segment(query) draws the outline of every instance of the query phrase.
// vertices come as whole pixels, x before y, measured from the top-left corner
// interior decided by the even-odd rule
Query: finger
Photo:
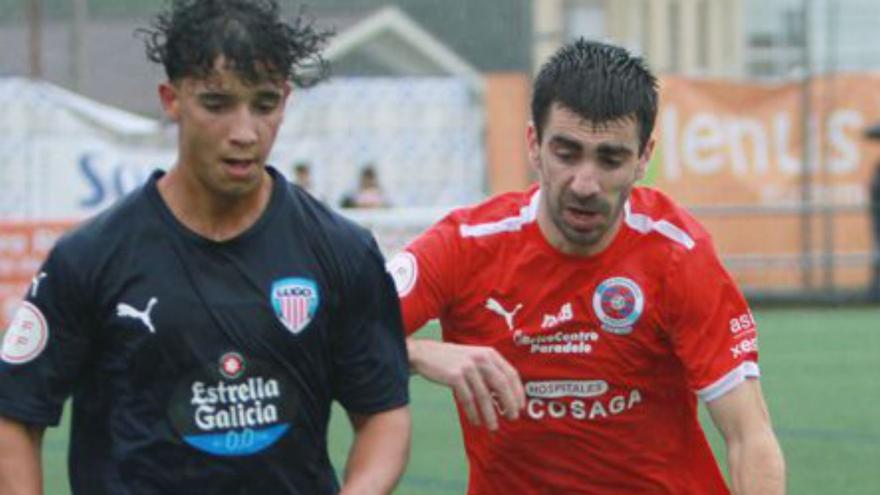
[[[485,382],[491,387],[492,395],[498,401],[501,414],[511,420],[519,418],[519,399],[516,397],[515,388],[500,365],[496,360],[487,360],[487,363],[481,367]]]
[[[477,411],[474,395],[470,389],[468,381],[462,376],[450,383],[453,389],[454,396],[464,411],[466,416],[471,424],[478,426],[481,424],[479,415]]]
[[[512,408],[517,411],[524,409],[526,404],[526,399],[525,390],[520,376],[517,370],[502,356],[497,352],[493,362],[503,375],[513,396],[515,406]]]
[[[498,426],[498,421],[491,393],[489,389],[484,381],[482,373],[476,368],[471,368],[466,371],[466,377],[474,396],[477,407],[487,427],[491,430],[497,430]]]

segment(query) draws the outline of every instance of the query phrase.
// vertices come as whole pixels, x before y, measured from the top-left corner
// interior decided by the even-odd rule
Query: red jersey
[[[750,377],[758,377],[756,327],[746,302],[719,260],[707,232],[687,213],[659,191],[636,187],[625,206],[623,223],[609,247],[595,256],[568,256],[550,246],[535,221],[540,192],[536,186],[524,193],[503,194],[475,207],[457,210],[422,234],[388,264],[398,286],[407,333],[412,333],[433,317],[439,318],[445,342],[492,346],[514,365],[522,377],[527,396],[527,408],[518,421],[501,420],[499,432],[471,426],[459,409],[470,470],[469,495],[500,494],[722,494],[729,493],[697,419],[697,396],[708,402],[719,397]]]

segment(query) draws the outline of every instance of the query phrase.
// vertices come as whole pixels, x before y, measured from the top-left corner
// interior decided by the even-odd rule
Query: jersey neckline
[[[278,208],[285,189],[286,181],[274,167],[266,165],[265,169],[273,182],[271,196],[264,210],[256,222],[239,234],[229,239],[221,241],[216,241],[203,236],[195,232],[182,223],[172,212],[159,193],[157,184],[159,179],[164,176],[166,172],[160,169],[155,170],[151,175],[145,187],[148,198],[157,208],[163,220],[176,232],[195,243],[210,246],[228,246],[237,244],[246,240],[262,230],[268,223]]]
[[[597,253],[589,255],[568,254],[561,251],[552,245],[541,230],[537,218],[533,221],[527,224],[523,229],[527,239],[530,241],[546,254],[565,262],[584,265],[592,265],[605,259],[614,252],[620,250],[629,229],[626,224],[624,216],[625,212],[621,211],[621,223],[611,242],[601,251]]]

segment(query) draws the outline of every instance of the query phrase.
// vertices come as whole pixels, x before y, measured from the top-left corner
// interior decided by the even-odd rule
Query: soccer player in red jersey
[[[457,210],[422,234],[388,264],[401,298],[406,330],[411,334],[431,318],[440,318],[444,342],[412,339],[408,343],[412,368],[429,379],[451,386],[457,399],[470,469],[468,494],[711,494],[766,495],[784,493],[784,463],[760,388],[755,321],[744,298],[719,261],[707,232],[688,213],[659,191],[634,185],[642,178],[654,148],[652,132],[657,110],[656,80],[641,60],[618,47],[580,40],[562,48],[541,70],[533,86],[532,121],[526,134],[530,161],[540,182],[523,193],[502,194],[476,206]],[[697,419],[697,398],[704,401],[727,446],[731,488],[727,487]]]

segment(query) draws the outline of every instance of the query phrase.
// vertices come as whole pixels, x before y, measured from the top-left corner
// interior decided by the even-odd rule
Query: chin
[[[216,188],[215,191],[218,195],[233,199],[249,195],[254,193],[259,190],[259,181],[250,181],[246,183],[223,184]]]
[[[584,234],[577,232],[570,231],[565,236],[566,240],[571,244],[580,248],[587,249],[591,248],[599,242],[601,238],[601,234],[597,235],[593,234]]]

